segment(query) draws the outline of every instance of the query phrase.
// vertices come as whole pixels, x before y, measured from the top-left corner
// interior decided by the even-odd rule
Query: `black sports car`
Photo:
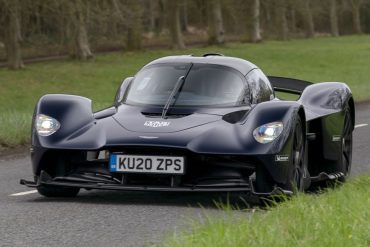
[[[350,90],[346,84],[337,82],[311,83],[299,80],[277,77],[268,77],[255,65],[245,60],[213,53],[198,57],[190,55],[164,57],[147,64],[133,77],[125,79],[118,90],[112,107],[93,113],[90,99],[78,96],[57,94],[45,95],[38,101],[33,118],[31,154],[35,181],[20,180],[22,184],[36,188],[43,196],[75,196],[81,188],[92,189],[143,191],[242,191],[257,195],[267,196],[278,192],[289,194],[307,189],[314,182],[330,179],[345,180],[351,168],[352,138],[355,116],[354,101]],[[279,100],[274,92],[282,92],[300,95],[297,101]]]

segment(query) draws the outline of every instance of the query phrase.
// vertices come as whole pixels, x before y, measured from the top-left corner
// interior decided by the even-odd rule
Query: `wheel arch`
[[[92,126],[95,120],[92,110],[92,101],[89,99],[81,96],[60,94],[48,94],[41,97],[36,106],[32,121],[34,125],[35,118],[38,114],[42,114],[54,118],[60,123],[60,127],[57,132],[49,136],[39,136],[34,128],[32,128],[32,146],[53,147],[57,143],[61,143],[66,138],[71,136],[75,131]]]

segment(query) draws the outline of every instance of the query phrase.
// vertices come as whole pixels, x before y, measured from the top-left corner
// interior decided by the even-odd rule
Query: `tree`
[[[170,34],[173,48],[181,49],[185,48],[185,46],[181,30],[180,21],[180,0],[168,0],[167,3],[168,5],[169,19],[168,21]]]
[[[159,35],[160,35],[165,27],[165,25],[166,19],[164,14],[166,10],[166,5],[164,0],[158,0],[158,5],[159,15],[157,21],[156,30],[156,34]],[[150,0],[153,1],[155,0]]]
[[[253,0],[252,5],[252,21],[251,36],[252,42],[256,43],[262,41],[261,31],[260,24],[260,0]]]
[[[349,0],[349,1],[351,8],[353,24],[353,26],[355,33],[360,34],[362,34],[361,22],[360,11],[361,7],[363,3],[363,0]]]
[[[304,22],[304,24],[306,32],[306,38],[314,38],[315,34],[315,29],[314,22],[311,9],[310,6],[310,0],[300,0],[299,5],[300,3],[300,7],[302,14]]]
[[[3,7],[2,12],[3,12],[4,32],[3,30],[4,41],[6,49],[6,53],[8,65],[8,68],[13,69],[20,69],[24,67],[24,64],[22,59],[21,48],[21,44],[22,39],[20,18],[21,6],[19,0],[2,0],[0,3]]]
[[[337,11],[337,0],[330,0],[330,22],[331,32],[332,36],[336,37],[339,36],[338,20]]]
[[[224,35],[224,31],[222,14],[221,9],[221,1],[219,0],[209,0],[207,1],[208,19],[208,40],[209,44],[222,44],[225,42]]]
[[[111,26],[110,31],[113,37],[116,38],[117,38],[119,33],[122,33],[122,30],[120,30],[121,26],[120,24],[124,23],[125,19],[125,17],[121,9],[121,5],[119,4],[118,0],[112,0],[108,3],[110,3],[110,5],[107,12],[110,16],[109,15],[111,22]]]
[[[158,4],[157,1],[151,0],[149,1],[147,1],[148,7],[148,13],[147,13],[149,20],[149,25],[148,29],[150,33],[154,33],[156,28],[156,5]]]
[[[297,22],[296,18],[297,10],[295,2],[297,0],[289,0],[288,3],[290,20],[289,23],[289,29],[292,33],[296,33],[297,31]]]
[[[285,0],[279,0],[276,2],[277,6],[276,11],[278,21],[279,29],[278,27],[279,33],[278,35],[281,40],[288,40],[288,35],[289,31],[287,17],[287,6],[288,2]]]
[[[142,48],[142,16],[142,1],[136,0],[130,0],[129,3],[128,7],[129,9],[127,19],[127,49],[130,50],[138,50]]]
[[[66,31],[67,35],[69,35],[68,39],[70,40],[70,48],[71,56],[81,60],[85,60],[89,59],[93,57],[93,55],[91,51],[89,42],[88,37],[88,33],[86,25],[86,21],[88,9],[88,0],[67,0],[60,3],[64,5],[64,10],[69,21],[68,25],[66,27],[67,29],[71,29]]]
[[[180,7],[180,19],[181,31],[183,32],[187,32],[188,30],[188,13],[187,8],[188,4],[187,0],[182,0],[182,3]]]

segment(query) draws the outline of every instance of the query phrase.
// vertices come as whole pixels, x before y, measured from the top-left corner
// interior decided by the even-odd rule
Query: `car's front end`
[[[92,189],[179,191],[251,191],[255,193],[253,182],[259,174],[266,173],[274,185],[285,184],[292,159],[291,149],[293,124],[302,106],[295,102],[272,101],[252,105],[251,91],[244,74],[253,67],[243,71],[221,64],[211,64],[204,60],[196,59],[200,63],[186,62],[164,63],[163,61],[146,66],[131,80],[121,87],[122,92],[118,92],[114,106],[94,114],[91,111],[91,100],[82,97],[67,95],[47,95],[41,98],[37,105],[33,121],[31,153],[35,182],[21,180],[23,184],[40,188],[45,187],[68,187]],[[239,64],[240,69],[251,64],[246,63]]]
[[[214,109],[205,109],[192,111],[182,109],[169,112],[166,120],[156,116],[154,108],[151,115],[141,113],[145,108],[134,106],[121,105],[117,110],[107,109],[111,116],[95,119],[89,124],[67,135],[56,136],[64,126],[63,122],[42,124],[46,127],[57,125],[58,131],[48,136],[34,130],[32,157],[35,178],[34,182],[21,181],[25,185],[37,187],[50,186],[75,187],[89,189],[168,191],[242,191],[256,193],[253,186],[256,170],[261,169],[268,170],[275,180],[283,183],[289,166],[289,149],[290,143],[289,112],[284,111],[285,105],[279,106],[275,102],[274,109],[275,115],[271,114],[255,123],[257,112],[262,114],[271,107],[266,106],[260,109],[252,109],[248,106],[225,108],[216,114]],[[281,125],[275,121],[285,115]],[[140,111],[140,118],[136,115]],[[42,127],[40,131],[46,131]],[[263,124],[270,122],[270,125]]]

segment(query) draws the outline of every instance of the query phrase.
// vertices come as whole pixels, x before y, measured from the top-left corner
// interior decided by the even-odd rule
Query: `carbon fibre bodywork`
[[[57,132],[49,136],[39,136],[34,125],[32,129],[32,149],[31,154],[35,182],[34,186],[42,186],[46,185],[102,189],[145,190],[172,190],[176,191],[199,190],[233,191],[237,190],[250,191],[256,172],[262,169],[268,173],[277,186],[287,183],[288,175],[291,169],[293,135],[297,118],[302,120],[304,136],[307,136],[307,165],[305,173],[306,189],[310,183],[310,178],[326,171],[325,164],[339,162],[343,143],[334,138],[342,136],[344,125],[344,114],[346,106],[350,108],[352,119],[354,119],[354,106],[351,91],[345,84],[332,82],[312,84],[304,82],[297,87],[297,80],[275,77],[270,77],[270,84],[277,90],[288,91],[301,94],[299,101],[283,101],[276,98],[258,103],[232,107],[202,107],[170,108],[166,120],[169,124],[165,127],[154,128],[144,123],[161,120],[162,107],[133,105],[120,103],[133,78],[129,78],[119,87],[113,106],[95,113],[91,111],[91,100],[80,96],[53,94],[44,96],[37,102],[34,117],[41,114],[57,119],[61,127]],[[129,175],[113,174],[109,171],[107,159],[100,159],[96,157],[102,152],[108,153],[161,154],[180,155],[186,157],[186,173],[181,176]],[[246,60],[217,56],[204,57],[182,56],[163,58],[152,62],[146,66],[161,63],[208,63],[231,67],[245,76],[251,71],[258,68]],[[278,121],[282,122],[284,126],[283,132],[275,141],[265,144],[257,142],[253,137],[253,131],[264,124]],[[92,173],[102,173],[108,180],[99,181],[107,186],[98,185],[96,178],[86,178],[90,167],[94,167]],[[71,175],[83,171],[85,177]],[[92,153],[97,154],[93,160],[87,156]],[[21,182],[32,187],[30,182]]]

